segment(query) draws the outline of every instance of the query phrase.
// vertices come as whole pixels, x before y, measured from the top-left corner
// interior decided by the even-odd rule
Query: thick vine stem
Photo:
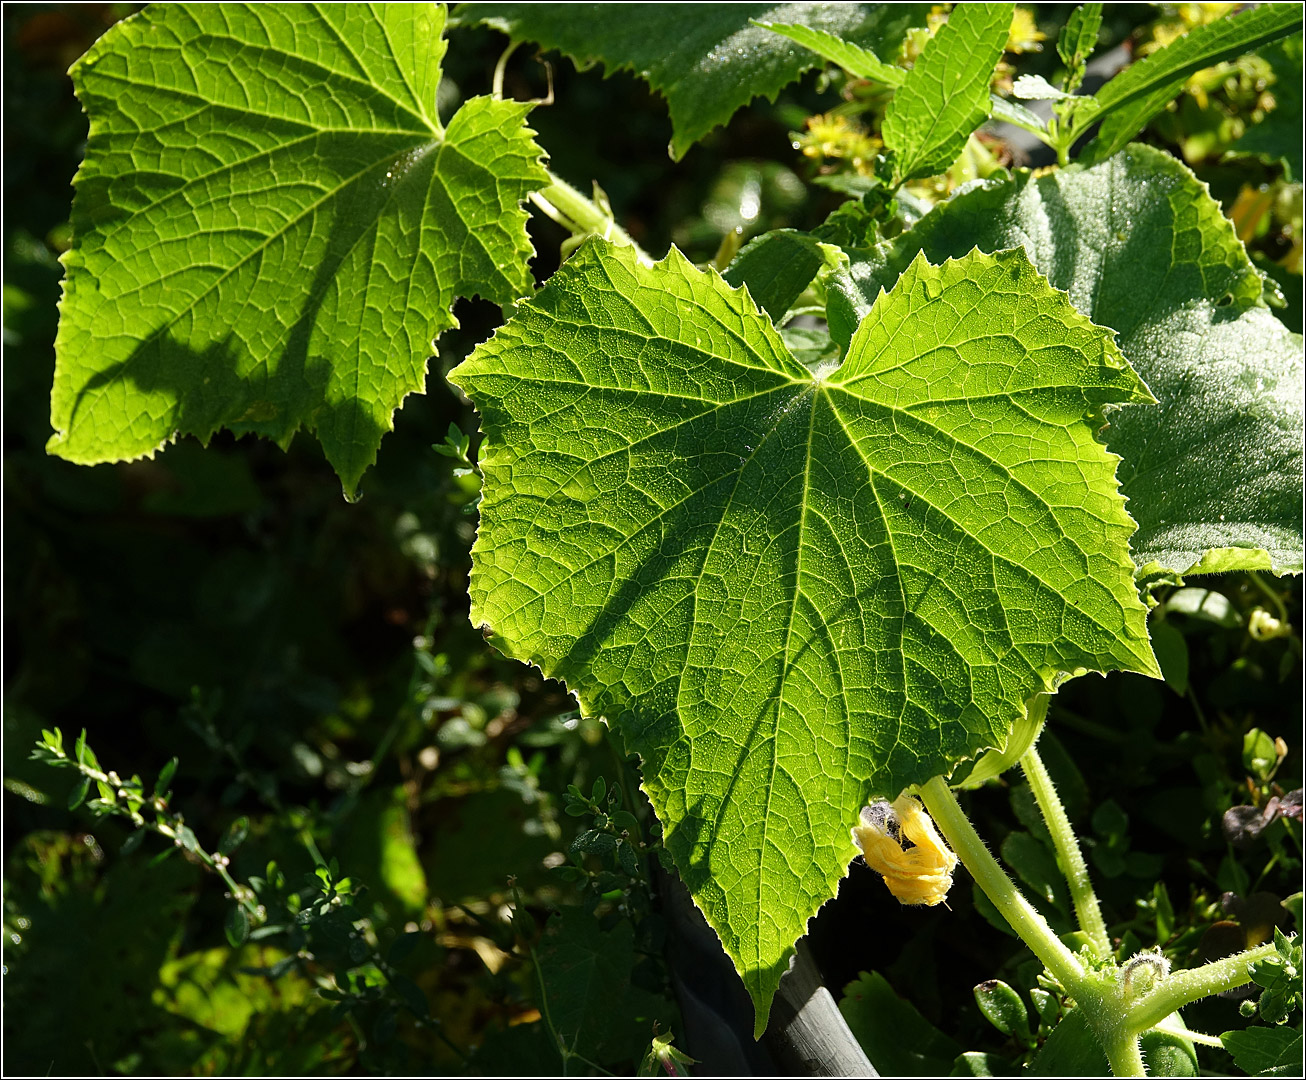
[[[550,171],[551,185],[530,195],[531,201],[548,216],[577,236],[595,234],[614,244],[631,247],[642,264],[650,267],[654,261],[613,218],[575,188]]]
[[[1035,746],[1031,746],[1020,761],[1053,841],[1062,871],[1066,878],[1080,927],[1088,936],[1099,957],[1106,960],[1111,954],[1109,937],[1080,846],[1059,797]]]
[[[1123,1021],[1131,1030],[1144,1031],[1160,1023],[1184,1006],[1200,999],[1250,982],[1249,964],[1275,954],[1273,942],[1218,960],[1209,962],[1199,967],[1171,973],[1149,992],[1128,1005]]]
[[[1086,974],[1078,960],[1053,932],[1044,919],[1019,891],[985,846],[942,777],[935,777],[919,788],[927,808],[942,833],[976,882],[1017,934],[1077,1001],[1097,1001],[1101,996],[1098,988]]]

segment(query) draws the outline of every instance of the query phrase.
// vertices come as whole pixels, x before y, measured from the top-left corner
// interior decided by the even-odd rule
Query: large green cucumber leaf
[[[1027,700],[1069,672],[1123,668],[1157,675],[1129,555],[1130,520],[1115,486],[1116,458],[1094,439],[1107,403],[1152,400],[1112,342],[1035,273],[1022,252],[968,256],[936,268],[919,259],[862,322],[838,370],[801,366],[748,293],[690,265],[676,249],[652,268],[601,241],[589,241],[514,317],[450,375],[481,412],[483,492],[471,580],[472,618],[497,648],[567,682],[587,714],[603,716],[642,762],[643,780],[682,878],[735,962],[756,1004],[759,1034],[794,943],[856,855],[848,831],[867,799],[927,780],[986,747],[1002,746]]]
[[[929,42],[887,107],[882,130],[885,145],[897,153],[896,175],[900,181],[937,174],[946,170],[959,156],[971,134],[990,114],[989,84],[1008,37],[1014,5],[1009,3],[975,3],[955,5],[946,23]]]
[[[404,395],[421,390],[434,337],[453,324],[453,298],[475,294],[505,304],[531,289],[523,199],[548,182],[521,104],[474,97],[443,126],[435,113],[446,12],[437,5],[159,5],[115,26],[73,67],[74,86],[92,121],[85,160],[77,176],[52,399],[52,452],[82,463],[139,458],[186,432],[205,439],[222,426],[288,441],[301,425],[315,430],[348,491],[355,489]]]
[[[1158,410],[1127,410],[1112,415],[1106,444],[1124,459],[1118,474],[1138,529],[1131,544],[1140,568],[1155,562],[1180,574],[1243,569],[1302,570],[1303,400],[1302,338],[1284,328],[1262,301],[1262,280],[1218,205],[1185,165],[1159,151],[1135,144],[1116,157],[1092,168],[1071,167],[1037,179],[1028,174],[976,186],[929,213],[899,238],[853,255],[850,270],[831,281],[829,314],[834,340],[845,343],[881,288],[889,288],[920,251],[935,262],[972,250],[1024,249],[1039,270],[1095,323],[1117,330],[1120,348],[1162,404]]]
[[[822,62],[812,51],[751,21],[801,25],[825,31],[891,59],[910,27],[924,25],[928,5],[809,2],[724,4],[522,3],[466,3],[457,8],[459,21],[493,26],[516,41],[531,41],[562,52],[583,68],[600,62],[608,71],[631,70],[667,100],[673,128],[670,152],[677,161],[697,142],[757,96],[773,101],[780,89]]]

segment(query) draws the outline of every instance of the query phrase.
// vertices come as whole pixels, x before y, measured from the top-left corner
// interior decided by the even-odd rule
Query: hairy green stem
[[[1052,839],[1060,866],[1067,881],[1080,927],[1088,936],[1099,957],[1105,960],[1111,953],[1108,934],[1079,843],[1049,775],[1035,746],[1031,746],[1020,761]]]
[[[928,811],[951,846],[979,886],[1018,935],[1078,1002],[1095,1001],[1101,996],[1097,988],[1086,975],[1078,960],[1053,932],[1041,915],[1022,895],[985,846],[942,777],[935,777],[919,788]]]
[[[577,236],[592,234],[597,235],[614,244],[631,247],[643,265],[652,266],[654,261],[613,218],[580,192],[550,171],[550,185],[540,191],[532,193],[530,198],[544,213]]]
[[[1112,1032],[1111,1037],[1102,1039],[1102,1045],[1113,1075],[1140,1077],[1147,1075],[1142,1055],[1139,1034],[1122,1026]]]
[[[1269,957],[1275,953],[1274,943],[1267,944],[1190,969],[1171,973],[1147,994],[1129,1004],[1124,1019],[1126,1026],[1137,1031],[1144,1031],[1160,1023],[1183,1006],[1205,997],[1243,985],[1252,980],[1248,968],[1252,962]]]

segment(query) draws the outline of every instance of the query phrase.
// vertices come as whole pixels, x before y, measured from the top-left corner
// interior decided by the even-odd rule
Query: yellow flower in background
[[[1046,40],[1046,35],[1038,29],[1032,12],[1026,8],[1017,6],[1013,13],[1008,39],[1003,51],[1008,53],[1019,54],[1042,51],[1041,43]]]
[[[879,801],[861,810],[861,824],[851,829],[854,842],[861,848],[866,864],[883,877],[891,893],[903,904],[933,906],[945,902],[958,860],[942,840],[929,816],[917,798],[904,794],[892,803]]]
[[[882,145],[881,141],[868,133],[860,126],[843,115],[830,113],[811,116],[806,121],[806,132],[796,135],[795,144],[805,156],[820,164],[828,160],[847,160],[859,173],[873,168],[874,160]]]

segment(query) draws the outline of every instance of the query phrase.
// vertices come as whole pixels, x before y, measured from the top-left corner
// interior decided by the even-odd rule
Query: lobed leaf
[[[1102,108],[1094,119],[1102,119],[1102,127],[1080,156],[1085,164],[1100,163],[1124,148],[1158,112],[1176,97],[1186,80],[1198,70],[1235,58],[1302,27],[1302,5],[1294,3],[1266,4],[1192,29],[1187,34],[1130,67],[1108,82],[1095,96]]]
[[[187,432],[207,440],[220,426],[288,441],[301,425],[316,431],[347,492],[354,490],[403,396],[422,389],[434,337],[456,323],[450,311],[455,296],[477,295],[506,304],[531,288],[523,199],[548,182],[520,103],[471,98],[444,127],[435,114],[445,12],[435,5],[159,5],[116,25],[72,68],[73,84],[92,121],[85,160],[77,176],[57,349],[50,452],[83,463],[140,458]]]
[[[773,32],[778,24],[795,24],[824,31],[883,56],[895,54],[908,28],[924,24],[928,5],[801,2],[673,5],[598,3],[556,4],[522,3],[467,3],[458,7],[459,20],[491,26],[517,41],[531,41],[562,52],[583,68],[600,62],[610,71],[631,70],[667,100],[673,128],[670,152],[678,161],[691,147],[757,96],[773,101],[780,89],[820,63],[810,50]],[[770,30],[753,22],[772,23]]]
[[[960,154],[971,134],[990,114],[989,82],[1007,41],[1014,5],[997,3],[956,4],[943,28],[931,39],[886,110],[882,130],[885,146],[898,152],[897,176],[901,181],[945,172]]]
[[[918,259],[861,323],[840,366],[802,367],[748,295],[672,253],[648,268],[627,251],[590,240],[512,319],[449,376],[477,405],[485,434],[480,531],[473,549],[472,618],[497,648],[567,682],[587,714],[605,717],[642,764],[644,782],[679,873],[740,971],[756,1005],[759,1035],[794,943],[856,855],[848,830],[871,796],[891,796],[1005,740],[1028,700],[1074,670],[1124,668],[1157,675],[1126,542],[1133,529],[1115,485],[1116,460],[1093,438],[1106,403],[1151,400],[1113,344],[1035,273],[1022,253],[971,254],[937,268]]]
[[[1026,174],[977,186],[935,209],[899,238],[853,256],[849,272],[831,278],[829,315],[834,339],[844,343],[880,288],[887,288],[920,252],[939,261],[973,248],[992,252],[1019,246],[1092,322],[1118,331],[1120,348],[1162,404],[1158,410],[1128,410],[1112,415],[1106,444],[1124,459],[1118,476],[1139,529],[1131,544],[1139,567],[1154,563],[1181,574],[1246,569],[1300,572],[1302,565],[1303,340],[1285,328],[1262,302],[1262,280],[1218,205],[1184,165],[1162,152],[1136,144],[1109,162],[1088,169],[1072,168],[1039,178]]]

